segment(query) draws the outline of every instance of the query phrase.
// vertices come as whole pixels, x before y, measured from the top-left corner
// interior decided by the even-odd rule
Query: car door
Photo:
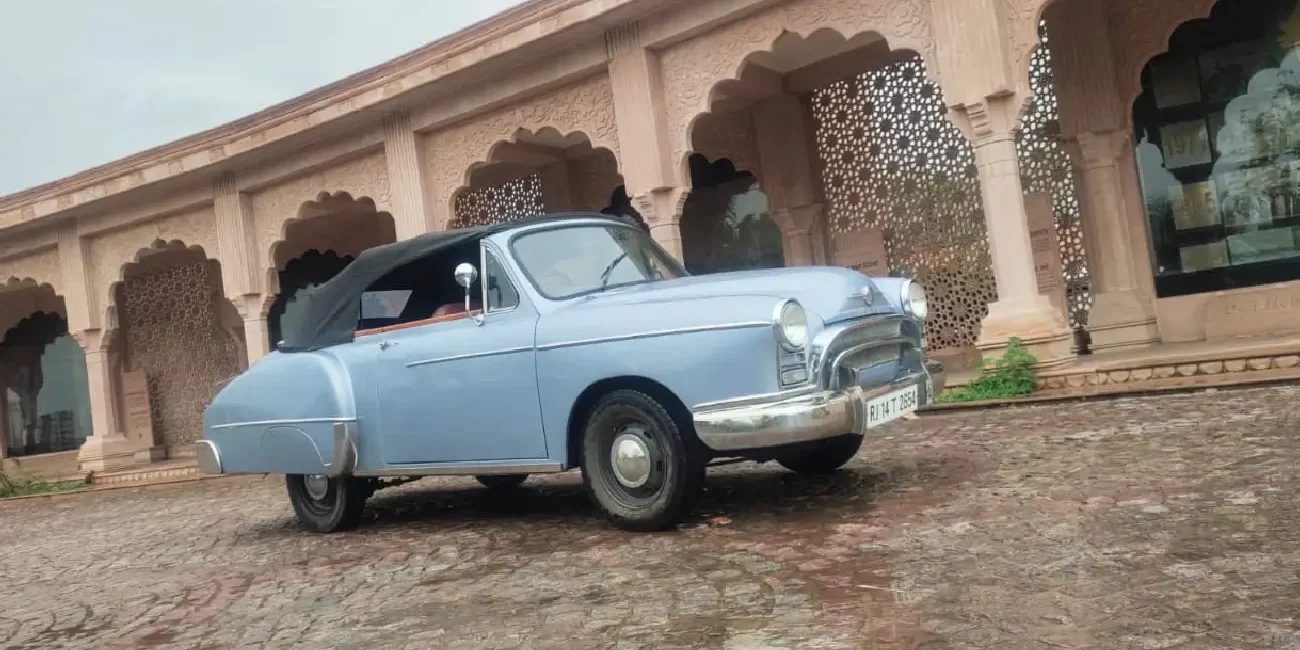
[[[541,421],[536,369],[535,331],[539,313],[523,296],[492,250],[483,249],[481,279],[489,288],[484,303],[486,310],[481,324],[469,317],[386,333],[379,343],[377,395],[385,462],[391,466],[480,461],[537,460],[548,457]]]

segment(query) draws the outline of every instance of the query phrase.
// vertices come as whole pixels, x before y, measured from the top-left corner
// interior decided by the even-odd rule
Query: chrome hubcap
[[[635,433],[622,433],[614,440],[611,451],[611,466],[616,479],[623,486],[629,488],[639,488],[646,484],[650,476],[652,463],[648,444],[642,436]]]
[[[320,475],[308,475],[304,477],[304,485],[309,497],[316,501],[320,501],[325,499],[328,492],[329,483],[327,477]]]

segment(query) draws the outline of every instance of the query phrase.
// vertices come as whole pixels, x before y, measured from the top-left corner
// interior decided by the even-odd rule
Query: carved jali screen
[[[480,226],[509,221],[544,213],[541,175],[534,173],[494,185],[469,189],[461,193],[455,200],[455,227],[467,227]]]
[[[126,337],[129,369],[144,369],[147,375],[154,430],[164,444],[175,445],[197,442],[201,437],[203,412],[218,390],[220,384],[240,371],[238,343],[221,325],[218,301],[221,297],[219,270],[206,260],[189,258],[179,264],[125,280],[119,290],[119,305]]]
[[[1026,192],[1051,192],[1069,307],[1069,319],[1072,327],[1086,327],[1088,312],[1092,302],[1091,285],[1084,250],[1080,208],[1071,161],[1068,154],[1053,135],[1058,117],[1058,100],[1055,94],[1051,52],[1044,23],[1040,27],[1040,44],[1031,59],[1031,87],[1035,96],[1022,122],[1018,140],[1018,155],[1022,180]]]
[[[927,324],[926,343],[932,349],[973,347],[990,302],[996,300],[996,285],[991,269],[984,212],[971,144],[949,119],[939,88],[925,75],[925,62],[919,57],[913,57],[824,87],[813,94],[812,107],[832,235],[864,229],[883,230],[892,273],[921,280],[929,292],[931,317]],[[1071,323],[1085,323],[1090,297],[1077,200],[1069,158],[1051,134],[1056,118],[1057,103],[1053,87],[1050,52],[1044,41],[1033,58],[1032,88],[1038,97],[1022,125],[1019,148],[1025,191],[1051,191],[1069,296]]]
[[[931,350],[974,346],[988,304],[997,297],[991,269],[983,210],[972,146],[949,119],[938,88],[926,75],[922,58],[914,57],[830,85],[815,92],[812,98],[817,148],[823,163],[823,185],[828,205],[828,220],[832,235],[864,229],[883,230],[891,272],[923,281],[929,294],[931,315],[925,337]]]

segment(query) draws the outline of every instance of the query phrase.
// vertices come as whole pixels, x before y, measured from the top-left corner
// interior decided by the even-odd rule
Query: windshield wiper
[[[628,252],[624,252],[617,257],[602,271],[601,278],[602,281],[600,289],[602,290],[606,289],[611,275],[613,271],[623,259],[628,258]]]

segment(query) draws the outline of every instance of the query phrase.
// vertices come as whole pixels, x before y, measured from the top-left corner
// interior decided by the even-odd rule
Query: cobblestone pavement
[[[652,535],[621,534],[597,519],[573,475],[531,480],[517,498],[492,498],[469,479],[428,480],[379,493],[368,525],[353,533],[319,537],[297,528],[277,478],[245,477],[0,504],[0,647],[15,650],[63,648],[722,648],[1153,648],[1300,648],[1300,554],[1296,488],[1300,387],[1286,387],[925,416],[870,442],[848,470],[829,478],[807,480],[771,466],[740,465],[715,471],[697,518],[678,532]]]

